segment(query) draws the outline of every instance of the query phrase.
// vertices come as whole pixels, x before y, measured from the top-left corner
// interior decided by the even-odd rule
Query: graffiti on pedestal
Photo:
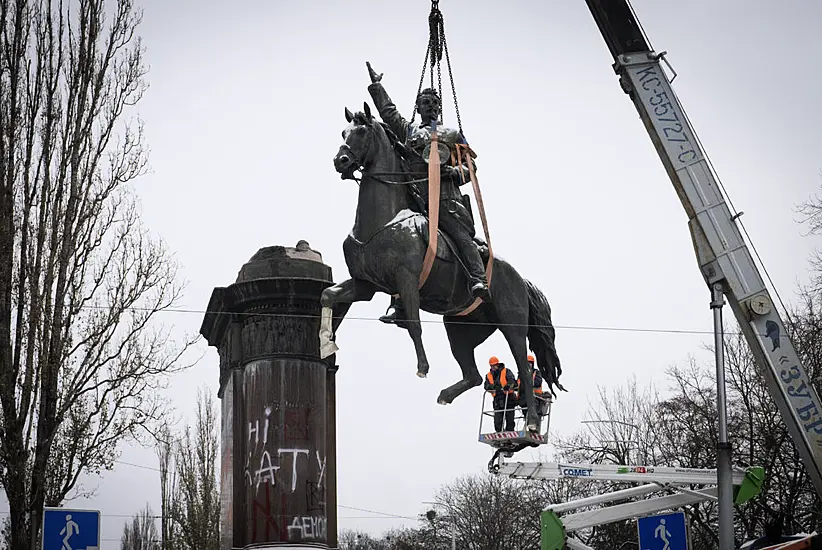
[[[244,472],[245,483],[252,489],[253,501],[252,538],[257,540],[261,519],[267,541],[272,531],[291,541],[325,541],[327,534],[325,491],[326,459],[320,450],[310,448],[306,426],[308,411],[290,411],[282,415],[271,406],[266,406],[261,417],[247,422],[245,467]],[[272,501],[282,501],[277,511],[272,510]],[[303,433],[305,437],[292,437]]]
[[[326,459],[317,451],[311,452],[306,448],[287,447],[269,448],[268,443],[270,428],[271,407],[266,407],[261,425],[260,419],[248,422],[248,452],[246,458],[245,476],[247,483],[258,491],[261,484],[268,483],[272,486],[276,486],[278,474],[281,470],[284,464],[290,464],[291,475],[285,481],[285,485],[291,493],[295,493],[298,483],[298,467],[303,462],[299,459],[316,461],[317,480],[313,482],[319,490],[324,488],[322,484],[325,473]]]
[[[327,520],[325,517],[311,516],[295,516],[288,528],[289,541],[326,540],[327,534]]]

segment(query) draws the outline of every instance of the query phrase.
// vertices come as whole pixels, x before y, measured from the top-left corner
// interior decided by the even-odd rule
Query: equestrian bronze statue
[[[517,366],[528,411],[526,427],[535,431],[540,421],[534,401],[531,368],[527,359],[529,346],[548,387],[565,391],[559,381],[561,366],[555,347],[555,330],[552,324],[550,305],[542,292],[504,260],[494,257],[491,264],[492,279],[487,281],[483,262],[488,262],[488,247],[476,239],[470,205],[459,189],[466,182],[466,164],[474,162],[473,155],[465,155],[460,168],[455,150],[465,139],[460,132],[437,126],[442,101],[434,90],[422,90],[416,101],[422,121],[414,125],[401,116],[383,87],[380,76],[367,64],[372,83],[368,88],[383,122],[376,120],[366,102],[363,112],[352,113],[345,108],[348,125],[342,133],[344,141],[334,159],[334,167],[343,180],[355,179],[355,172],[360,171],[359,196],[353,228],[343,243],[344,256],[351,278],[325,290],[322,295],[321,356],[325,358],[336,352],[335,333],[352,303],[371,300],[377,291],[394,297],[394,314],[384,319],[408,330],[416,351],[418,376],[425,377],[430,369],[423,345],[420,309],[442,316],[453,355],[462,370],[462,379],[439,392],[438,403],[447,404],[466,391],[483,383],[474,356],[474,350],[498,329],[505,337]],[[437,234],[436,254],[425,282],[419,288],[420,276],[429,242],[428,213],[429,154],[434,140],[440,161],[439,230]],[[469,306],[479,298],[483,301],[472,310]]]

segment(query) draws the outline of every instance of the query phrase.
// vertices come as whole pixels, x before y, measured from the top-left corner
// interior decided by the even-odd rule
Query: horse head
[[[377,139],[387,140],[381,126],[373,117],[368,103],[364,103],[364,111],[353,113],[346,107],[345,112],[345,118],[349,124],[342,132],[343,144],[334,158],[334,165],[337,172],[341,174],[341,179],[354,179],[354,171],[359,170],[364,170],[374,164],[379,149]]]

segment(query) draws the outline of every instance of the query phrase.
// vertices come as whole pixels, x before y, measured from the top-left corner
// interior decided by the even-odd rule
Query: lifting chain
[[[417,92],[417,97],[422,90],[427,69],[430,77],[430,87],[436,90],[442,100],[442,86],[441,61],[444,53],[454,104],[459,131],[463,133],[452,69],[445,36],[443,16],[438,6],[440,0],[432,0],[432,5],[429,17],[429,39],[423,64],[422,71]],[[417,112],[416,101],[412,114],[411,122],[413,122]],[[437,85],[434,84],[434,73],[436,67]],[[443,120],[442,105],[440,111],[440,124]]]

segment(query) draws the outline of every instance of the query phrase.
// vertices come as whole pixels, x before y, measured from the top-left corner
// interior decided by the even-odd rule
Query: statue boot
[[[379,320],[384,323],[389,324],[395,324],[401,328],[405,328],[405,323],[403,322],[405,318],[405,312],[401,300],[393,295],[391,301],[385,315],[381,316]]]

